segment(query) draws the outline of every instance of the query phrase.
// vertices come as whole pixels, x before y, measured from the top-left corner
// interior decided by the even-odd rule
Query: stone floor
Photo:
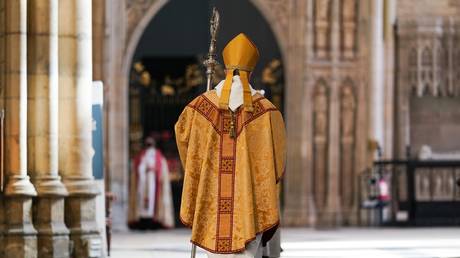
[[[460,228],[432,228],[402,229],[398,228],[372,229],[346,229],[326,231],[317,231],[309,229],[293,229],[287,228],[282,230],[282,247],[284,251],[281,257],[313,258],[311,257],[346,258],[442,258],[460,257]],[[113,237],[112,252],[112,258],[183,258],[190,257],[189,231],[184,229],[166,231],[146,232],[115,233]],[[206,258],[205,253],[198,249],[197,258]]]

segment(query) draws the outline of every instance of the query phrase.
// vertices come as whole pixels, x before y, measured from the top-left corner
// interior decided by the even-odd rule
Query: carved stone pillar
[[[307,20],[307,57],[305,71],[309,71],[305,76],[311,89],[309,94],[313,107],[313,112],[309,111],[314,116],[309,125],[314,128],[309,137],[313,139],[309,151],[313,154],[311,170],[314,174],[313,184],[315,188],[314,194],[316,203],[317,217],[315,225],[320,228],[328,228],[340,226],[344,222],[352,224],[359,220],[358,214],[350,215],[349,221],[343,221],[346,208],[342,209],[342,200],[347,199],[353,199],[346,206],[356,209],[357,188],[352,185],[345,192],[343,188],[342,175],[345,166],[346,174],[353,174],[347,181],[356,183],[358,173],[364,171],[366,165],[368,133],[368,127],[370,116],[367,110],[363,108],[355,111],[353,115],[355,122],[354,134],[361,137],[343,139],[341,129],[343,115],[341,111],[341,90],[344,81],[350,80],[353,82],[356,106],[367,106],[369,92],[368,85],[369,64],[365,58],[368,54],[367,42],[369,42],[367,34],[362,32],[368,25],[369,1],[343,0],[317,1],[309,0],[314,4],[314,8],[309,8],[312,18]],[[327,62],[319,58],[318,39],[314,39],[318,32],[317,20],[321,17],[319,7],[324,8],[325,4],[328,5],[327,18],[322,18],[328,20]],[[315,101],[315,97],[318,91],[318,84],[321,80],[327,87],[327,110],[328,116],[326,133],[321,134],[317,127],[319,108]],[[350,153],[346,153],[344,149],[350,149]],[[344,198],[343,194],[349,196]]]
[[[106,10],[106,37],[105,42],[106,56],[104,62],[104,84],[105,94],[104,107],[106,116],[104,116],[104,134],[106,141],[104,152],[104,159],[107,165],[105,169],[106,179],[108,183],[107,188],[117,196],[113,203],[113,214],[118,214],[113,219],[113,228],[117,230],[127,230],[127,200],[128,178],[126,173],[129,168],[129,129],[127,121],[129,121],[128,106],[128,68],[131,61],[126,61],[125,52],[127,40],[126,35],[126,1],[111,1]]]
[[[356,23],[357,19],[356,4],[356,0],[342,0],[342,45],[341,43],[343,51],[342,55],[345,59],[349,59],[354,58],[355,54],[356,34]]]
[[[371,79],[371,103],[373,103],[371,106],[371,137],[382,147],[384,143],[384,123],[385,119],[384,106],[385,91],[384,64],[386,57],[384,54],[383,27],[383,1],[370,1],[370,13],[371,13],[369,30],[370,38],[370,48],[369,53],[371,60],[371,71],[370,75]]]
[[[340,193],[343,219],[344,225],[356,225],[358,216],[357,210],[358,182],[358,178],[355,172],[355,140],[355,114],[356,102],[352,82],[346,82],[346,84],[342,86],[340,96],[340,142],[341,155],[340,168]]]
[[[305,81],[303,76],[305,69],[305,25],[304,21],[306,17],[307,7],[307,1],[284,1],[289,11],[287,15],[289,18],[289,38],[291,38],[289,50],[285,53],[287,57],[286,74],[287,85],[291,85],[285,91],[287,101],[285,104],[285,110],[287,110],[287,161],[286,174],[284,180],[284,212],[282,222],[284,225],[295,226],[309,226],[312,222],[312,196],[309,195],[311,182],[307,168],[309,164],[307,155],[306,144],[307,140],[305,136],[307,126],[303,117],[305,113],[303,104],[305,103],[304,88]]]
[[[339,179],[340,163],[340,129],[339,114],[340,110],[339,103],[339,83],[338,83],[340,72],[338,65],[340,61],[340,18],[339,20],[340,9],[339,0],[332,0],[331,5],[331,15],[332,19],[331,26],[331,60],[333,65],[330,69],[330,75],[332,79],[330,81],[330,91],[329,110],[330,114],[329,118],[328,137],[328,177],[327,187],[328,191],[326,203],[326,207],[322,215],[318,221],[318,226],[323,227],[336,227],[340,225],[341,206],[339,194],[339,187],[340,183]]]
[[[395,114],[394,116],[395,90],[394,86],[395,78],[395,33],[394,28],[396,20],[396,10],[397,0],[386,0],[385,3],[384,30],[385,75],[384,80],[385,95],[384,100],[384,114],[385,120],[384,127],[384,142],[383,146],[384,154],[383,152],[384,159],[389,159],[393,158],[394,126]]]
[[[315,3],[315,42],[316,56],[321,59],[327,58],[329,54],[330,44],[330,16],[331,0],[316,0]]]
[[[38,256],[45,258],[69,257],[69,232],[64,223],[64,198],[67,192],[58,174],[58,36],[58,0],[36,0],[29,1],[28,64],[28,72],[29,76],[28,85],[28,145],[29,169],[38,194],[38,197],[34,204],[34,220],[38,233]]]
[[[328,89],[322,80],[316,86],[313,99],[314,107],[314,147],[313,172],[314,170],[313,181],[313,188],[315,199],[315,205],[317,213],[317,220],[321,220],[321,218],[325,209],[328,192],[328,182],[330,178],[328,176],[328,145],[329,139],[328,135],[329,121],[329,102]]]
[[[27,0],[18,0],[16,1],[6,1],[6,49],[6,53],[5,112],[5,169],[7,176],[7,182],[5,190],[6,199],[5,206],[7,222],[5,257],[10,258],[24,257],[29,258],[37,257],[36,250],[37,245],[36,232],[32,224],[32,197],[36,195],[35,188],[31,183],[27,174],[27,34]]]
[[[59,64],[60,72],[59,122],[60,152],[59,163],[60,171],[69,194],[65,202],[65,221],[70,230],[70,237],[73,242],[73,257],[79,258],[102,257],[102,247],[101,234],[98,229],[95,212],[96,206],[95,198],[99,193],[92,174],[92,120],[91,116],[92,86],[92,8],[92,0],[59,0]]]

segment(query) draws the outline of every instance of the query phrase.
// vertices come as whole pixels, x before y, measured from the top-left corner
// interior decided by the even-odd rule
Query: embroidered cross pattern
[[[227,252],[231,250],[231,240],[229,239],[219,239],[217,242],[217,251],[220,252]]]
[[[253,120],[267,112],[272,111],[277,109],[273,107],[268,107],[264,105],[263,101],[265,98],[261,97],[253,100],[253,112],[245,112],[242,106],[237,112],[233,113],[229,113],[229,111],[225,111],[221,110],[209,99],[204,95],[199,98],[195,104],[191,105],[191,107],[198,111],[202,115],[209,121],[213,124],[214,129],[220,134],[230,134],[231,138],[237,138],[242,129]],[[232,119],[231,114],[234,114],[233,124],[234,128],[232,134]]]
[[[224,117],[223,120],[223,133],[229,133],[232,125],[232,121],[230,117]]]
[[[212,106],[204,97],[203,99],[199,105],[198,105],[197,109],[204,114],[208,114],[212,107]]]
[[[233,171],[233,159],[222,159],[221,168],[221,172],[223,172],[232,173]]]
[[[231,199],[221,199],[220,202],[219,211],[223,213],[230,213],[232,210],[232,204]]]
[[[254,107],[253,111],[254,115],[256,115],[264,111],[264,110],[261,103],[259,102],[255,102],[253,105],[253,109]]]

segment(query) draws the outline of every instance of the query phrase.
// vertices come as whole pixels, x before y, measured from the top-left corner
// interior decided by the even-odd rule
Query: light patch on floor
[[[460,257],[460,228],[424,228],[408,229],[390,228],[380,229],[376,228],[364,229],[347,229],[320,231],[309,229],[295,229],[287,228],[282,230],[282,247],[284,251],[281,257],[312,258],[320,258],[324,257],[333,258],[447,258]],[[112,258],[179,258],[190,257],[190,250],[191,246],[189,242],[190,231],[183,229],[175,230],[143,232],[115,233],[113,237]],[[198,248],[197,258],[206,258],[205,252]]]

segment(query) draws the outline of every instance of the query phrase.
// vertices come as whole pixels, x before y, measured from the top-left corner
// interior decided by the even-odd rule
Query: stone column
[[[370,134],[373,139],[377,141],[380,146],[384,147],[384,103],[385,90],[384,69],[384,61],[388,55],[384,55],[383,34],[383,1],[372,1],[370,5],[371,12],[370,31],[371,39],[370,46],[371,70],[371,98],[370,102],[371,114],[371,130]]]
[[[340,53],[340,8],[339,0],[332,0],[332,10],[331,45],[331,58],[333,64],[331,74],[332,78],[331,82],[330,103],[329,129],[328,173],[327,192],[328,190],[326,205],[322,217],[318,219],[317,227],[323,227],[332,228],[340,226],[341,222],[341,206],[339,192],[339,188],[340,180],[339,176],[340,166],[340,143],[339,139],[340,135],[340,118],[339,81],[340,79],[337,64],[339,63]]]
[[[34,222],[38,232],[38,255],[42,258],[61,258],[69,257],[69,232],[64,223],[64,198],[67,192],[58,174],[58,36],[58,0],[33,0],[28,3],[29,24],[28,33],[28,118],[28,151],[29,169],[39,197],[34,201]]]
[[[330,32],[331,26],[330,22],[331,17],[329,14],[332,0],[315,0],[315,28],[316,26],[315,40],[316,54],[318,58],[323,59],[328,58],[330,54]]]
[[[314,122],[313,111],[314,107],[312,99],[314,89],[315,79],[312,73],[308,73],[306,77],[304,73],[301,73],[304,81],[303,104],[301,110],[303,110],[301,122],[303,126],[302,133],[303,140],[302,149],[303,162],[302,163],[302,170],[305,175],[305,182],[306,190],[301,194],[305,195],[306,201],[306,206],[301,209],[305,209],[307,214],[307,224],[304,226],[311,226],[315,225],[316,215],[313,186],[314,150],[313,145],[314,141],[313,132],[313,120]],[[305,54],[301,58],[304,63],[308,62],[314,58],[314,37],[308,35],[314,35],[314,9],[313,11],[314,4],[314,0],[308,0],[305,4],[305,25],[303,38],[305,41]],[[308,69],[308,65],[305,65],[302,69],[307,72]]]
[[[73,243],[73,257],[79,258],[102,257],[101,247],[102,243],[96,220],[95,205],[95,197],[99,193],[92,174],[92,128],[91,107],[92,99],[91,95],[92,89],[92,0],[59,0],[59,65],[60,69],[59,124],[60,153],[59,162],[60,171],[69,194],[65,202],[65,221],[71,232],[70,236]]]
[[[7,223],[5,257],[10,258],[24,257],[29,258],[37,257],[36,250],[37,245],[36,232],[32,224],[32,197],[37,194],[27,174],[27,37],[26,33],[27,21],[27,0],[17,0],[15,1],[6,1],[6,50],[6,57],[5,122],[5,171],[7,175],[7,183],[5,189],[6,200],[5,205]]]
[[[384,3],[385,8],[384,31],[384,48],[385,60],[384,89],[385,93],[384,104],[384,133],[383,154],[385,159],[389,159],[393,158],[394,126],[394,121],[395,117],[394,115],[395,91],[394,87],[395,77],[394,79],[395,71],[395,33],[394,28],[396,21],[396,12],[397,0],[386,0]]]
[[[287,83],[291,86],[286,88],[286,97],[289,101],[285,104],[285,110],[288,110],[286,120],[287,134],[287,155],[286,174],[284,180],[284,205],[285,205],[282,223],[288,226],[305,226],[309,224],[309,208],[308,204],[309,198],[307,190],[308,179],[303,168],[305,157],[301,143],[303,143],[302,130],[298,130],[303,127],[302,112],[303,94],[304,86],[303,73],[305,53],[305,43],[302,36],[305,32],[305,28],[302,22],[306,15],[306,1],[289,1],[289,17],[289,37],[294,40],[289,42],[290,46],[287,56],[288,61],[286,67],[287,77]]]
[[[106,51],[105,47],[106,45],[105,41],[106,33],[106,24],[105,20],[106,18],[105,14],[106,10],[106,1],[102,1],[92,1],[92,15],[93,19],[92,24],[92,31],[93,63],[93,80],[98,81],[103,81],[104,77],[104,61],[104,56],[106,56]],[[109,6],[112,2],[108,2]]]

